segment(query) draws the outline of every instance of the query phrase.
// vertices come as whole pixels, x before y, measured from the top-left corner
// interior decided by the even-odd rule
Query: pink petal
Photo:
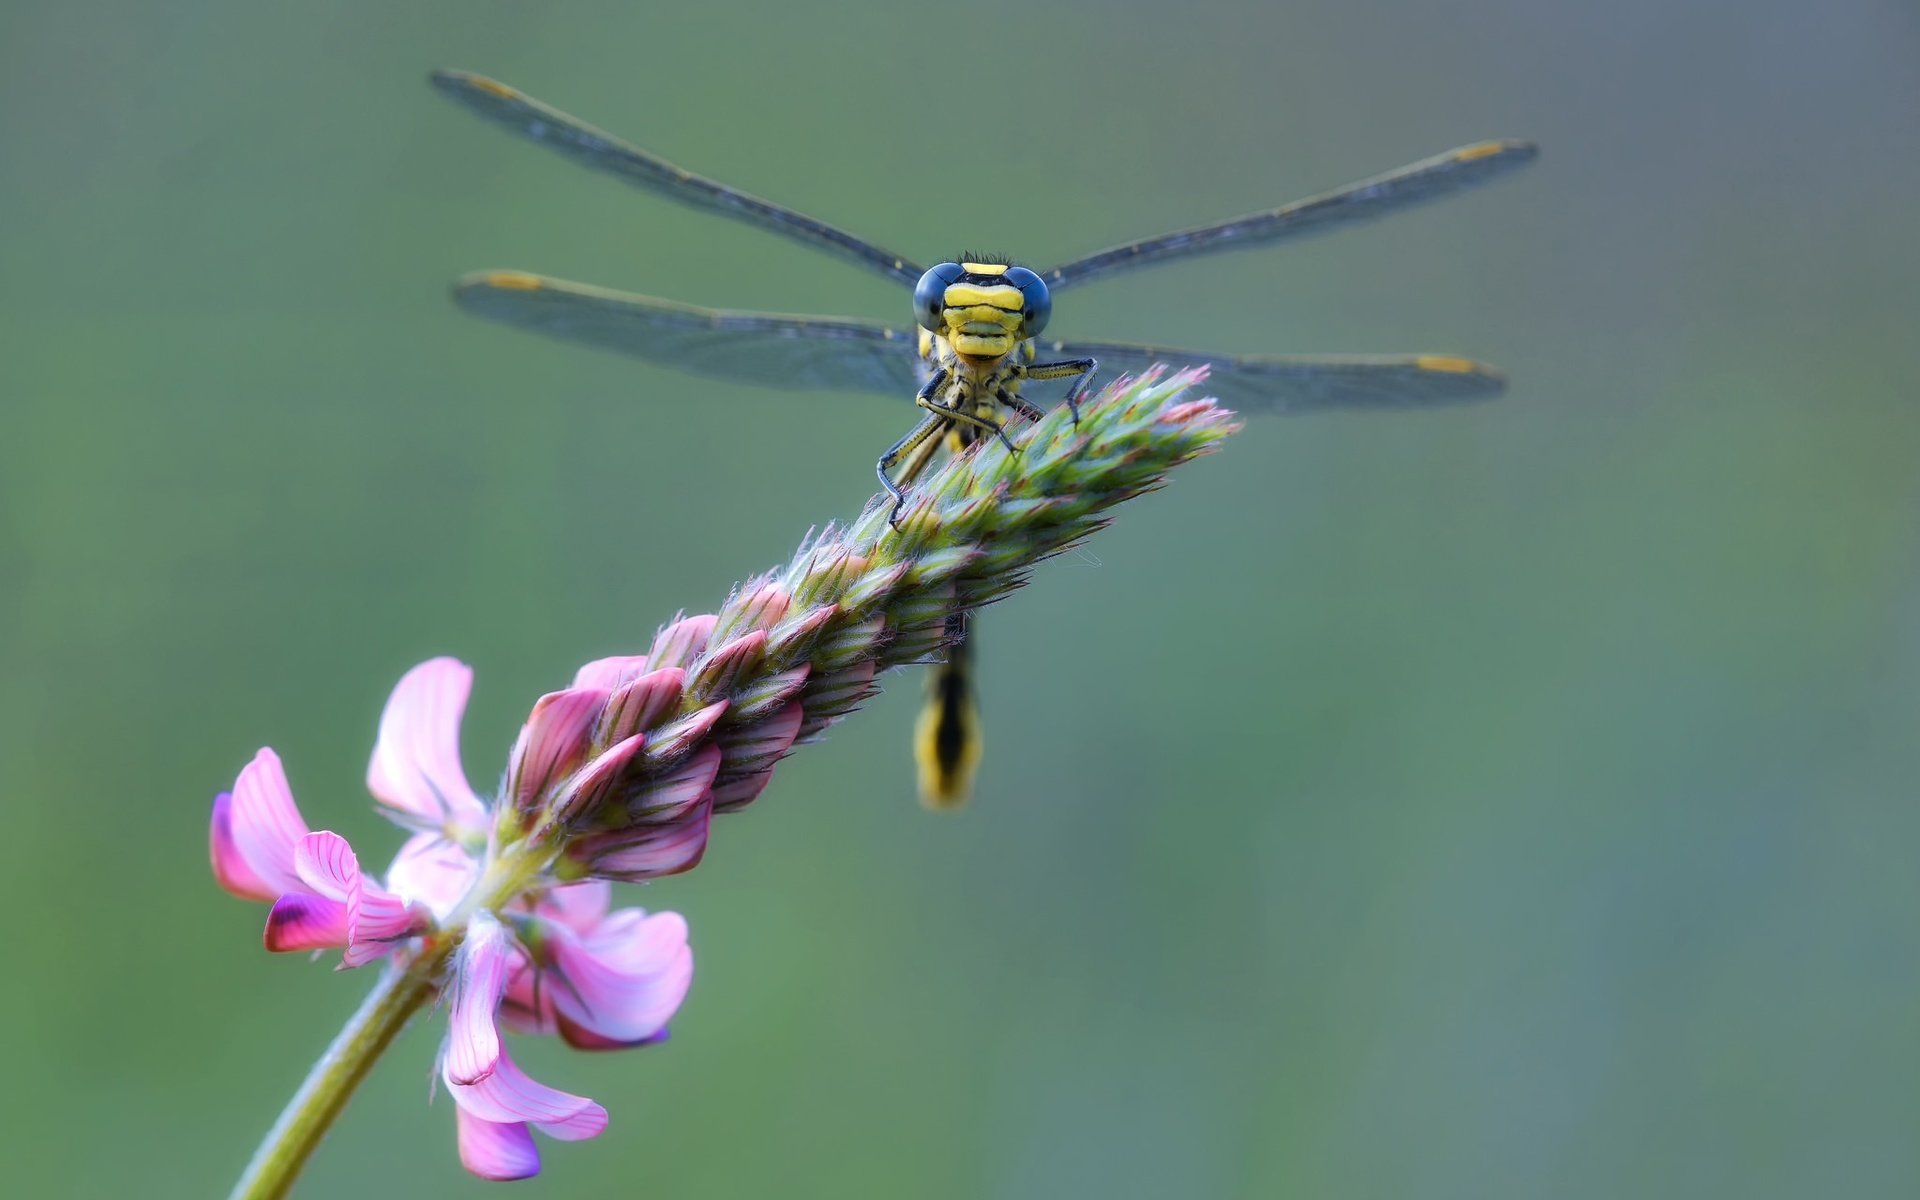
[[[502,1049],[493,1071],[473,1084],[459,1084],[447,1077],[448,1087],[457,1104],[474,1116],[498,1123],[529,1122],[548,1135],[563,1140],[579,1140],[596,1136],[606,1128],[606,1110],[591,1100],[543,1085],[525,1075]]]
[[[636,733],[606,750],[572,775],[553,797],[550,807],[556,818],[564,823],[583,818],[591,819],[598,813],[607,797],[621,782],[631,761],[640,751],[646,740],[644,734]]]
[[[355,968],[389,953],[398,940],[425,927],[423,917],[399,897],[366,879],[348,842],[335,833],[323,831],[307,835],[296,846],[295,861],[302,882],[314,895],[341,903],[345,907],[347,942],[342,965]]]
[[[536,913],[544,919],[562,925],[583,936],[593,931],[607,917],[611,900],[611,885],[604,881],[590,880],[553,889],[544,894],[536,907]]]
[[[610,693],[593,687],[550,693],[540,698],[523,726],[510,757],[508,796],[523,811],[532,809],[556,783],[587,755],[592,728]]]
[[[759,585],[743,597],[731,601],[723,607],[722,617],[731,636],[733,632],[742,629],[770,629],[784,617],[790,604],[790,596],[778,583],[767,582]]]
[[[719,700],[652,731],[649,735],[647,754],[649,760],[656,763],[670,762],[685,753],[710,733],[714,725],[727,710],[729,701]]]
[[[717,615],[707,614],[679,620],[660,631],[647,657],[656,668],[673,667],[685,667],[704,650],[717,621]]]
[[[714,787],[711,793],[711,802],[714,812],[731,812],[746,807],[760,795],[770,783],[773,773],[771,768],[729,780]]]
[[[612,691],[646,672],[649,660],[645,655],[608,657],[588,662],[577,671],[571,686],[576,689],[591,688]]]
[[[648,826],[580,839],[568,854],[587,864],[592,874],[603,878],[633,882],[679,873],[691,869],[699,863],[707,844],[710,821],[708,809],[704,806],[682,821],[660,826]]]
[[[607,744],[649,729],[666,717],[678,703],[681,697],[685,672],[679,668],[664,668],[638,677],[623,684],[611,694],[595,736],[598,744]]]
[[[227,812],[227,829],[235,853],[267,891],[275,895],[302,889],[293,862],[295,844],[309,832],[292,797],[280,760],[271,749],[262,748],[237,777]]]
[[[689,670],[685,690],[699,698],[717,697],[729,694],[735,690],[743,674],[759,662],[764,654],[767,637],[765,630],[755,629],[700,656]]]
[[[450,841],[442,833],[429,831],[414,835],[402,847],[387,871],[387,886],[394,893],[409,901],[422,904],[437,917],[444,918],[465,896],[478,874],[479,864],[463,847]]]
[[[473,917],[459,955],[447,1049],[443,1061],[443,1074],[450,1087],[475,1085],[495,1072],[504,1054],[493,1018],[519,951],[508,933],[494,917],[483,911]],[[480,1113],[488,1120],[513,1121],[526,1114]]]
[[[373,795],[393,809],[434,824],[478,828],[484,824],[485,808],[466,781],[458,750],[459,726],[472,685],[472,669],[454,658],[441,657],[420,664],[405,674],[396,686],[382,713],[376,745],[369,767],[367,785]]]
[[[556,1011],[588,1032],[615,1043],[633,1043],[657,1037],[680,1006],[690,985],[693,967],[685,920],[677,913],[647,914],[630,908],[618,914],[590,939],[557,936],[554,943],[556,966],[563,980],[552,988]]]
[[[231,826],[232,793],[222,792],[214,798],[210,821],[209,846],[212,869],[218,885],[239,898],[271,902],[278,894],[264,883],[246,862],[235,842]]]
[[[709,744],[689,758],[630,794],[626,799],[627,815],[635,822],[659,823],[681,819],[696,805],[706,801],[722,762],[720,746]]]
[[[279,898],[270,911],[263,936],[264,947],[271,952],[291,952],[343,948],[349,944],[347,907],[340,902],[293,891]]]
[[[456,1122],[459,1153],[462,1164],[472,1174],[489,1181],[510,1181],[533,1177],[540,1171],[540,1156],[528,1126],[523,1122],[498,1123],[485,1120],[456,1105]]]
[[[771,769],[790,750],[802,724],[803,710],[799,703],[791,703],[773,714],[745,727],[729,730],[722,739],[725,756],[725,773],[731,775],[747,771]]]

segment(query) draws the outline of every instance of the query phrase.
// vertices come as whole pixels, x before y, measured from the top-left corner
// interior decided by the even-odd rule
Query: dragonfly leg
[[[997,398],[1003,405],[1029,421],[1037,421],[1044,417],[1044,411],[1019,396],[1016,392],[1002,388],[997,393]]]
[[[929,443],[937,444],[936,439],[952,424],[941,411],[930,412],[876,461],[876,473],[881,485],[894,501],[888,517],[889,526],[898,528],[898,519],[906,500],[904,488],[916,478],[932,455]],[[897,483],[889,472],[905,458],[907,464]]]
[[[1014,444],[1002,425],[991,420],[956,406],[949,405],[923,394],[917,401],[921,407],[954,423],[968,425],[996,436],[1010,453],[1019,454],[1019,447]]]
[[[1091,386],[1098,367],[1098,361],[1091,357],[1030,365],[1023,374],[1030,379],[1049,380],[1077,376],[1076,382],[1070,387],[1065,400],[1077,428],[1080,414],[1079,404]]]

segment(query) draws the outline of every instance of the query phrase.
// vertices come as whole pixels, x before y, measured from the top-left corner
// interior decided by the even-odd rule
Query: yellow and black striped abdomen
[[[971,795],[973,779],[982,754],[983,741],[972,681],[970,642],[965,633],[965,616],[950,617],[949,633],[959,635],[949,646],[946,661],[930,667],[925,704],[915,726],[915,748],[920,798],[928,809],[949,810],[963,806]]]

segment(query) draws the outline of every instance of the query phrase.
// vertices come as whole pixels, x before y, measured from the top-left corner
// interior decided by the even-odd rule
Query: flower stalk
[[[880,671],[926,660],[944,645],[956,616],[1022,587],[1032,567],[1103,527],[1114,505],[1162,485],[1167,470],[1211,450],[1239,425],[1210,401],[1180,398],[1204,370],[1118,381],[1082,409],[1078,423],[1058,409],[1026,431],[1016,452],[987,438],[924,480],[895,527],[877,502],[852,523],[809,536],[787,566],[738,586],[716,613],[679,619],[660,630],[647,654],[596,660],[534,706],[510,754],[501,793],[491,803],[474,794],[459,763],[458,728],[472,673],[450,658],[422,663],[401,680],[383,716],[367,782],[388,816],[414,832],[383,882],[362,873],[353,850],[336,833],[307,831],[276,755],[264,749],[214,805],[211,845],[215,878],[235,895],[273,902],[265,936],[269,950],[342,949],[346,968],[388,957],[380,982],[305,1081],[232,1192],[245,1200],[282,1196],[361,1079],[415,1010],[446,993],[452,999],[440,1073],[455,1102],[462,1162],[485,1179],[525,1178],[540,1168],[531,1128],[563,1140],[597,1136],[607,1121],[600,1105],[528,1080],[509,1058],[495,1026],[556,1035],[585,1050],[658,1043],[692,976],[684,922],[676,914],[608,909],[608,882],[647,880],[691,869],[706,851],[712,816],[750,805],[793,746],[813,739],[876,693]]]

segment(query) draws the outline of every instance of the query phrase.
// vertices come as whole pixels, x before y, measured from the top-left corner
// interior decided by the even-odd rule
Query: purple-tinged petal
[[[650,764],[661,765],[678,760],[706,737],[727,710],[728,701],[719,700],[651,732],[646,749],[646,757]]]
[[[802,692],[811,673],[811,666],[805,663],[785,671],[764,674],[738,688],[731,697],[731,724],[738,726],[758,723],[765,720],[796,699]]]
[[[678,620],[660,631],[648,655],[649,662],[656,668],[675,667],[687,667],[704,649],[718,619],[713,613]]]
[[[265,883],[246,862],[235,841],[232,829],[232,793],[222,792],[214,798],[210,820],[209,843],[211,865],[217,883],[231,894],[243,899],[271,902],[280,894]]]
[[[595,688],[610,691],[614,690],[646,672],[648,668],[648,658],[642,655],[606,657],[587,663],[577,671],[571,685],[573,689]]]
[[[540,1155],[528,1126],[523,1122],[492,1122],[474,1115],[456,1103],[457,1141],[462,1165],[473,1175],[491,1181],[510,1181],[534,1177],[540,1170]]]
[[[473,917],[459,955],[447,1047],[443,1059],[443,1075],[450,1086],[461,1087],[477,1084],[495,1072],[504,1054],[495,1023],[495,1014],[518,956],[518,948],[505,928],[484,910]],[[520,1119],[527,1114],[480,1112],[487,1120],[508,1121]]]
[[[368,770],[367,787],[375,797],[398,812],[437,826],[448,824],[476,829],[484,824],[486,809],[467,782],[458,752],[459,726],[472,684],[472,669],[454,658],[442,657],[418,665],[404,675],[390,696],[381,717],[376,745]]]
[[[345,948],[349,940],[349,922],[346,904],[301,892],[290,892],[276,900],[268,916],[263,936],[263,945],[271,952],[290,952]]]
[[[262,748],[238,776],[228,806],[228,832],[237,855],[250,868],[256,879],[275,895],[301,889],[293,864],[294,846],[309,832],[296,806],[279,758],[271,749]]]
[[[629,821],[647,823],[663,823],[678,820],[707,798],[722,762],[720,746],[708,744],[689,758],[630,793],[626,799]]]
[[[342,966],[357,967],[389,953],[397,940],[425,928],[424,916],[398,897],[366,879],[348,842],[330,830],[308,834],[296,847],[295,861],[301,880],[314,895],[340,903],[345,907],[347,940]]]
[[[608,749],[571,775],[555,794],[550,807],[556,819],[564,823],[593,818],[600,810],[606,797],[627,772],[629,764],[640,751],[646,740],[645,734],[636,733]]]
[[[605,1130],[606,1110],[591,1100],[540,1084],[524,1074],[502,1049],[490,1074],[471,1084],[460,1084],[445,1076],[451,1094],[461,1107],[480,1119],[502,1123],[526,1121],[549,1135],[562,1140],[579,1140],[592,1137]]]
[[[438,918],[444,918],[466,894],[477,877],[480,865],[463,847],[450,841],[441,833],[429,831],[414,835],[403,846],[387,871],[387,887],[393,892],[411,902],[422,904]]]
[[[523,811],[531,811],[567,772],[579,764],[589,751],[592,728],[610,693],[593,687],[552,693],[540,697],[522,728],[511,755],[508,773],[508,799]]]
[[[743,675],[757,665],[763,655],[767,637],[765,631],[756,629],[703,654],[689,670],[685,685],[686,693],[699,698],[722,697],[734,691]]]
[[[554,939],[555,967],[563,982],[553,988],[553,1005],[562,1019],[597,1037],[618,1044],[633,1044],[653,1038],[663,1030],[684,999],[692,978],[693,962],[684,919],[677,913],[646,914],[634,908],[618,912],[590,937],[582,939],[561,935]]]
[[[868,659],[836,672],[812,675],[802,697],[805,715],[795,741],[804,741],[816,736],[855,707],[878,693],[879,689],[874,686],[875,661]]]
[[[768,770],[789,752],[802,724],[803,710],[799,704],[792,703],[772,715],[752,723],[729,728],[721,736],[720,743],[725,756],[722,779],[746,772]]]
[[[676,667],[652,671],[626,682],[611,694],[594,735],[596,744],[608,744],[649,729],[667,716],[678,704],[681,697],[685,671]]]
[[[715,786],[711,794],[713,811],[718,812],[729,812],[736,811],[752,803],[770,783],[773,773],[770,768],[731,779]]]
[[[633,882],[685,872],[698,864],[706,848],[710,822],[708,807],[704,804],[683,821],[659,826],[652,825],[579,839],[569,851],[569,856],[587,865],[592,875],[614,880]]]

